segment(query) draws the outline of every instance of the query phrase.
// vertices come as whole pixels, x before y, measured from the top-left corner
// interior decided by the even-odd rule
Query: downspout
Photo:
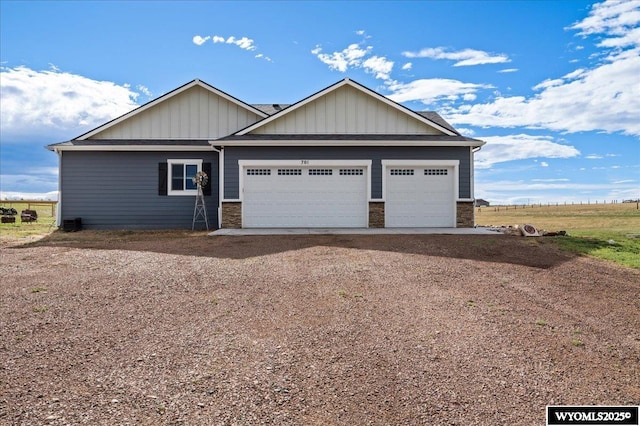
[[[55,151],[58,156],[58,196],[56,212],[56,227],[60,227],[62,223],[62,151],[56,149]]]
[[[218,228],[222,228],[222,202],[224,194],[224,147],[222,146],[218,149],[211,145],[212,149],[219,154],[219,192],[218,197],[219,201],[218,210]]]
[[[471,153],[470,157],[471,165],[470,163],[471,177],[471,192],[473,215],[473,219],[474,227],[476,226],[476,222],[475,197],[475,176],[474,157],[474,153],[479,151],[481,149],[481,145],[477,147],[471,147]]]

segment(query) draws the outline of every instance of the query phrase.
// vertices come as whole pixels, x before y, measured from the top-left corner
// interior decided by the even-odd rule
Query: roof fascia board
[[[392,107],[406,114],[410,115],[417,120],[421,122],[437,129],[450,136],[456,136],[457,134],[442,126],[411,110],[360,84],[348,78],[346,78],[290,106],[283,110],[237,132],[233,135],[244,135],[277,119],[284,115],[288,114],[321,97],[332,91],[336,90],[345,85],[348,85],[379,100]]]
[[[392,141],[378,140],[339,141],[333,140],[276,140],[268,141],[264,140],[258,141],[245,140],[233,141],[229,140],[225,141],[213,140],[208,142],[215,146],[223,146],[227,147],[234,146],[261,146],[265,147],[280,146],[377,146],[425,146],[452,147],[456,146],[481,147],[487,143],[483,141],[433,141],[423,140],[419,141],[411,140],[396,140]]]
[[[252,106],[198,79],[194,80],[167,93],[143,105],[92,130],[77,137],[73,140],[85,140],[134,116],[143,112],[152,107],[185,91],[195,86],[198,86],[250,111],[263,118],[268,117],[267,114]]]
[[[109,146],[101,145],[60,145],[47,148],[55,152],[68,151],[101,151],[105,152],[114,151],[172,151],[170,152],[182,151],[186,152],[193,151],[212,151],[212,146],[196,146],[174,145],[113,145]]]

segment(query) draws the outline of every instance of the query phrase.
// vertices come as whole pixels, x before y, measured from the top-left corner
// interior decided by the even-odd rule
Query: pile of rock
[[[528,224],[519,224],[515,225],[487,226],[486,228],[493,231],[500,232],[508,235],[519,236],[531,237],[550,236],[564,236],[568,235],[566,231],[562,230],[558,231],[549,231],[536,228],[534,225]]]

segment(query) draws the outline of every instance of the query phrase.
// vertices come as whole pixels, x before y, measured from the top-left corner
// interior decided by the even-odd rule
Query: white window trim
[[[197,165],[198,172],[202,171],[203,159],[167,159],[167,196],[193,196],[197,195],[197,189],[181,190],[171,190],[172,176],[172,165],[177,164],[193,164]]]

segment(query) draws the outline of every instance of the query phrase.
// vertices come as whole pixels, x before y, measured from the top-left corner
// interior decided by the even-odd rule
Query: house
[[[475,206],[478,207],[486,207],[490,206],[490,203],[487,201],[483,199],[476,199],[475,202]]]
[[[198,171],[205,171],[210,178],[204,194],[212,227],[474,227],[474,154],[485,142],[463,136],[436,113],[413,111],[350,79],[344,79],[292,105],[251,105],[196,79],[122,116],[104,124],[72,140],[47,146],[59,156],[59,221],[81,218],[84,229],[145,228],[191,228],[196,190],[190,178]]]

